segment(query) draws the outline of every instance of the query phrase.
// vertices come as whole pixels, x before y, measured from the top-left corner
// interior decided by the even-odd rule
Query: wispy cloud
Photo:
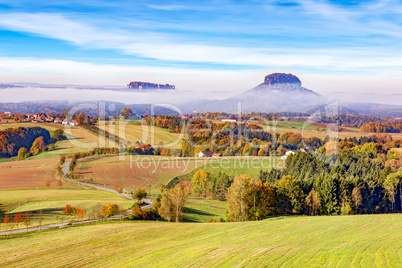
[[[386,67],[402,67],[402,56],[395,56],[392,50],[388,53],[365,48],[327,49],[312,49],[282,48],[274,47],[270,48],[252,47],[222,46],[186,43],[175,40],[174,36],[168,34],[160,35],[156,33],[142,34],[140,39],[137,35],[127,31],[96,27],[82,22],[71,20],[60,14],[40,14],[14,13],[0,15],[0,25],[13,30],[27,32],[51,38],[64,40],[86,48],[107,49],[116,49],[125,54],[139,57],[173,62],[202,63],[209,63],[246,66],[250,68],[277,67],[282,67],[341,69],[345,71],[361,68],[366,70],[379,69]]]

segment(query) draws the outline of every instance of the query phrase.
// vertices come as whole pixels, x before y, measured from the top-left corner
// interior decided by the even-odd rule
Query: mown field
[[[63,188],[70,187],[68,183],[60,185],[56,176],[56,167],[59,159],[52,158],[54,159],[29,160],[0,163],[0,190],[13,190],[34,189],[57,188]]]
[[[132,205],[134,201],[125,199],[117,195],[108,192],[102,191],[83,189],[58,189],[60,190],[51,189],[49,190],[22,190],[0,191],[0,211],[9,213],[12,218],[17,213],[24,215],[28,212],[31,217],[31,222],[30,227],[39,226],[39,211],[43,210],[43,220],[42,225],[65,222],[78,219],[76,215],[72,216],[63,216],[62,211],[68,204],[74,207],[79,207],[85,210],[84,219],[90,218],[93,213],[101,211],[102,207],[107,204],[117,204],[123,209],[127,209]],[[16,229],[25,228],[24,223],[8,225],[3,223],[4,214],[1,217],[0,231],[10,230],[10,228]]]
[[[257,222],[229,223],[186,223],[128,222],[90,225],[21,235],[16,238],[3,238],[0,244],[1,266],[34,267],[40,266],[55,267],[69,266],[104,267],[116,266],[145,267],[167,266],[182,267],[234,267],[322,267],[400,267],[402,260],[402,214],[389,214],[387,215],[325,216],[317,217],[279,217]]]
[[[277,158],[263,157],[242,157],[202,158],[187,158],[152,156],[127,156],[117,157],[107,157],[96,159],[91,159],[80,161],[75,170],[75,175],[82,175],[81,181],[98,185],[110,188],[117,186],[127,190],[134,190],[140,188],[156,193],[161,184],[167,185],[171,179],[178,177],[181,179],[191,179],[197,170],[208,170],[213,178],[220,171],[226,172],[230,176],[237,176],[241,174],[247,174],[254,178],[258,178],[260,169],[267,170],[278,165],[279,161]]]
[[[190,159],[150,156],[139,157],[135,156],[123,156],[124,158],[117,156],[115,157],[107,157],[96,159],[91,159],[80,161],[75,170],[75,174],[84,176],[79,180],[85,182],[110,188],[112,188],[116,185],[127,190],[133,190],[141,188],[155,192],[159,188],[161,184],[167,184],[173,178],[184,174],[204,164],[200,161]]]
[[[221,219],[225,220],[226,218],[226,209],[217,208],[204,205],[202,205],[191,203],[187,203],[185,206],[185,213],[183,221],[186,222],[191,222],[206,223],[213,219],[217,222],[220,222]]]
[[[182,136],[176,133],[172,133],[165,129],[153,126],[141,125],[136,121],[134,122],[122,120],[120,120],[113,122],[102,122],[97,126],[100,128],[115,134],[124,139],[132,143],[139,141],[145,144],[150,144],[156,148],[161,141],[164,143],[164,147],[170,149],[181,149],[181,144]]]

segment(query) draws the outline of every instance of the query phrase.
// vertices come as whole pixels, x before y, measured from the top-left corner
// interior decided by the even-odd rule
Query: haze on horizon
[[[402,4],[398,1],[353,1],[303,0],[255,1],[207,1],[201,4],[197,1],[117,1],[111,2],[102,0],[49,2],[38,1],[15,0],[11,1],[0,1],[0,83],[31,82],[47,84],[124,85],[134,80],[174,84],[178,91],[169,97],[183,97],[189,95],[215,97],[219,99],[245,91],[261,83],[265,75],[276,72],[293,73],[300,78],[304,86],[332,99],[399,104],[402,99],[399,93],[402,80],[402,33]],[[2,101],[33,100],[39,94],[46,100],[47,91],[36,92],[28,90],[16,95],[16,89],[1,90]],[[57,98],[71,100],[76,92],[72,90],[56,92]],[[116,93],[114,99],[128,99],[125,94]],[[108,97],[107,93],[100,93],[100,97]],[[139,98],[133,95],[133,102]]]

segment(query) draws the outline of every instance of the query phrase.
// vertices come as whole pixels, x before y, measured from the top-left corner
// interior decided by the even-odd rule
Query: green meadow
[[[86,225],[19,235],[14,238],[2,238],[0,245],[1,266],[10,267],[36,267],[40,266],[57,267],[176,267],[334,267],[400,267],[402,260],[402,215],[398,214],[380,215],[330,216],[304,217],[278,217],[256,222],[221,223],[172,223],[150,222],[127,222]]]

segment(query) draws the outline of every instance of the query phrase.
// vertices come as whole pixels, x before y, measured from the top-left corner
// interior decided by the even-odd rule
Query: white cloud
[[[276,68],[280,67],[295,68],[338,70],[345,71],[360,69],[378,69],[394,67],[402,67],[402,56],[395,57],[395,51],[385,52],[378,48],[320,49],[274,48],[218,46],[213,45],[181,42],[172,36],[152,33],[142,34],[112,29],[96,27],[83,22],[74,21],[59,14],[38,14],[15,13],[0,15],[0,25],[9,29],[37,34],[47,37],[68,41],[85,48],[108,49],[116,49],[126,54],[153,59],[176,62],[199,63],[209,63],[250,66],[261,68]]]

